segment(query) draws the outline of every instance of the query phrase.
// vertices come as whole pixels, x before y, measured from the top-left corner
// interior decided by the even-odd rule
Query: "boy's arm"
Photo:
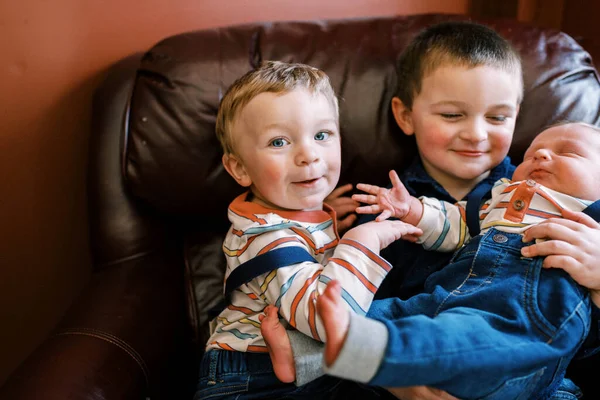
[[[468,227],[466,223],[465,210],[465,202],[460,202],[456,204],[452,204],[435,198],[421,197],[420,199],[424,207],[422,217],[417,226],[422,229],[424,233],[420,237],[417,242],[423,245],[425,249],[435,251],[452,252],[463,246],[470,238]]]
[[[331,375],[364,383],[369,383],[373,378],[377,372],[382,362],[388,343],[388,330],[384,324],[376,320],[358,315],[350,314],[350,322],[348,331],[342,348],[336,360],[332,365],[328,367],[324,364],[324,372]],[[360,368],[356,368],[356,361],[360,359]],[[364,346],[365,343],[369,343],[369,346]]]
[[[309,337],[296,330],[288,330],[287,332],[292,349],[294,360],[296,375],[296,379],[294,383],[299,387],[314,380],[324,375],[323,367],[323,352],[324,344]]]
[[[423,211],[423,207],[420,201],[416,198],[410,195],[402,183],[396,172],[393,169],[389,174],[392,185],[390,189],[368,184],[358,184],[357,188],[369,194],[362,194],[352,195],[354,200],[370,205],[358,207],[356,211],[361,214],[380,214],[375,221],[382,221],[391,217],[399,219],[412,225],[417,225],[421,217]]]

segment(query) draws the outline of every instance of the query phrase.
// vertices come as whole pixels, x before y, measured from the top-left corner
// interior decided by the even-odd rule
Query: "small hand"
[[[331,194],[325,198],[324,202],[331,206],[335,210],[337,218],[337,225],[338,233],[340,236],[356,223],[357,217],[355,211],[359,204],[359,203],[348,196],[341,196],[344,194],[352,190],[352,184],[347,184],[337,188],[331,192]]]
[[[392,185],[392,189],[382,188],[378,186],[359,183],[356,187],[369,194],[362,194],[357,194],[352,196],[353,199],[362,203],[371,204],[368,206],[361,206],[356,209],[356,213],[371,214],[381,213],[375,221],[382,221],[390,217],[394,217],[401,219],[409,213],[411,196],[402,183],[396,172],[392,170],[389,174]]]
[[[440,389],[433,388],[425,386],[411,386],[413,387],[391,388],[386,388],[390,393],[399,399],[404,400],[458,400],[457,398]]]
[[[562,268],[577,282],[590,290],[592,299],[596,305],[600,306],[600,224],[585,214],[573,212],[568,210],[563,210],[563,219],[555,218],[550,219],[530,228],[524,233],[523,241],[527,242],[536,239],[548,239],[542,242],[522,248],[522,255],[526,257],[546,256],[543,262],[543,268]]]

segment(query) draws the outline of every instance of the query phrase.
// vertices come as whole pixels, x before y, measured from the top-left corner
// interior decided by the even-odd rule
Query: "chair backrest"
[[[227,204],[242,191],[223,169],[219,144],[214,133],[215,118],[221,96],[234,80],[264,60],[280,60],[306,63],[323,69],[330,77],[340,100],[343,166],[340,183],[365,181],[383,185],[387,182],[387,171],[392,168],[401,169],[415,156],[414,140],[402,134],[391,117],[390,102],[396,87],[395,60],[413,36],[426,26],[449,19],[463,19],[467,17],[445,15],[408,16],[301,22],[261,23],[184,33],[164,39],[143,55],[134,78],[121,88],[121,101],[131,88],[129,107],[120,101],[94,121],[115,132],[96,139],[100,153],[92,159],[92,205],[100,211],[91,216],[93,246],[99,263],[110,264],[111,260],[143,253],[174,237],[181,241],[188,281],[190,317],[201,345],[206,338],[207,310],[219,300],[225,266],[221,245],[228,223],[226,216]],[[570,37],[560,32],[525,26],[513,21],[479,21],[490,25],[512,42],[523,57],[525,93],[510,154],[514,162],[518,162],[528,144],[546,125],[565,119],[598,124],[600,114],[600,84],[589,54]],[[101,121],[113,114],[111,122]]]

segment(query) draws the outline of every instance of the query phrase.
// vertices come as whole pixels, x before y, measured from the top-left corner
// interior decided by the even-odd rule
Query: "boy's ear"
[[[235,179],[237,183],[244,187],[249,187],[252,183],[252,182],[242,162],[235,155],[231,154],[224,154],[222,158],[222,162],[227,172]]]
[[[393,114],[396,121],[398,125],[401,129],[406,135],[410,135],[414,134],[414,130],[412,118],[412,113],[403,103],[398,97],[393,97],[391,104]]]

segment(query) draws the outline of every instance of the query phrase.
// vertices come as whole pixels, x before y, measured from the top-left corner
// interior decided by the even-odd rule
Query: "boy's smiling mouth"
[[[469,157],[477,157],[481,156],[487,152],[482,151],[470,150],[454,150],[455,153],[462,156]]]

